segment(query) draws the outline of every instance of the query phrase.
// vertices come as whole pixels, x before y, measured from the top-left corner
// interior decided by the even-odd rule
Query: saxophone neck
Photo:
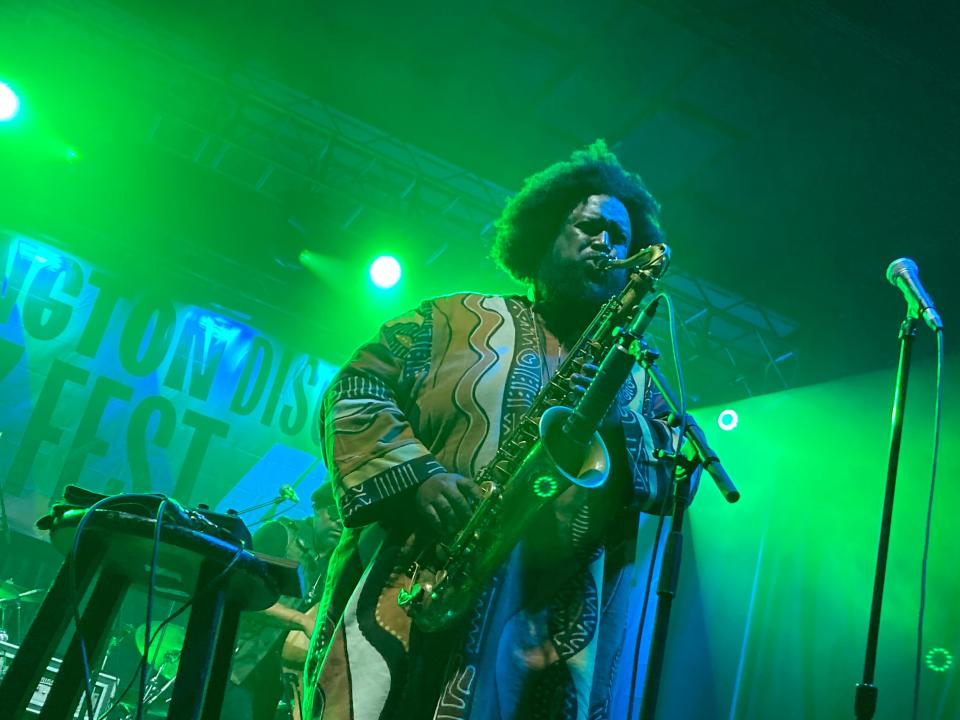
[[[645,247],[630,257],[620,260],[604,259],[599,268],[606,272],[618,269],[629,269],[632,277],[635,273],[646,275],[649,280],[655,282],[661,278],[668,269],[671,257],[671,250],[664,242]]]
[[[629,268],[629,278],[627,284],[619,294],[611,299],[597,317],[587,334],[594,338],[603,341],[619,326],[626,326],[633,318],[643,297],[653,291],[669,266],[671,254],[669,246],[662,243],[649,246],[632,256],[623,260],[606,262],[601,268],[605,271]]]

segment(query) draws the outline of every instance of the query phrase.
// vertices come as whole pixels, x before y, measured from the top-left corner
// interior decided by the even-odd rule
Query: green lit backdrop
[[[738,402],[739,426],[727,433],[709,425],[711,441],[744,496],[737,505],[727,505],[706,479],[691,510],[689,548],[671,628],[671,645],[664,693],[675,703],[666,717],[754,718],[851,718],[854,686],[861,678],[886,469],[893,372],[880,372]],[[921,555],[929,485],[933,395],[931,367],[916,367],[910,387],[882,619],[876,684],[880,688],[878,718],[893,720],[910,717]],[[947,401],[930,554],[924,652],[943,647],[955,657],[960,646],[960,572],[960,540],[953,523],[960,496],[956,478],[960,472],[960,417]],[[955,664],[944,673],[924,665],[920,718],[957,718],[960,701]],[[956,397],[960,364],[955,360],[947,366],[947,397]],[[725,408],[697,410],[704,427]],[[947,664],[944,653],[933,653],[934,667]]]

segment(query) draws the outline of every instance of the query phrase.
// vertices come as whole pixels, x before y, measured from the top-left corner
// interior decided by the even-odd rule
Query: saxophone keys
[[[404,607],[410,604],[422,594],[423,589],[420,583],[413,583],[409,589],[403,588],[400,589],[398,594],[397,601],[398,606]]]

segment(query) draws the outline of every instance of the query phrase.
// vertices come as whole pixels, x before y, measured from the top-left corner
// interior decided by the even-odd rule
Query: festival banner
[[[127,294],[118,278],[47,243],[5,231],[0,234],[0,255],[5,263],[0,295],[0,466],[11,527],[30,533],[36,520],[70,483],[103,493],[152,492],[167,494],[185,505],[206,504],[218,510],[243,509],[276,497],[281,485],[293,485],[300,497],[299,509],[287,502],[244,516],[249,524],[279,511],[301,516],[309,513],[309,495],[325,479],[318,428],[319,402],[336,368],[318,358],[283,344],[234,317],[151,293]]]

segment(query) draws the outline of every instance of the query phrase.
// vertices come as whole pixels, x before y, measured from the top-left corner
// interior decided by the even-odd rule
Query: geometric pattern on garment
[[[610,716],[611,693],[614,686],[621,656],[623,652],[623,641],[621,640],[610,662],[608,675],[606,680],[602,685],[602,691],[598,694],[599,700],[589,708],[588,720],[609,720]],[[594,684],[597,685],[601,682],[598,678],[594,678]]]
[[[645,503],[656,496],[657,482],[657,469],[661,465],[660,461],[655,459],[652,452],[653,445],[653,438],[648,421],[635,410],[631,412],[622,412],[620,417],[624,432],[626,449],[632,465],[634,495],[641,498]]]
[[[468,665],[457,672],[453,673],[443,693],[434,720],[460,720],[465,717],[465,713],[471,693],[477,670],[475,666]],[[453,666],[455,667],[461,663],[457,662]]]
[[[504,408],[502,420],[501,437],[506,437],[516,426],[519,419],[531,406],[536,395],[544,384],[545,362],[546,358],[541,358],[541,346],[546,343],[541,341],[535,319],[531,310],[516,298],[510,298],[505,303],[513,319],[516,333],[513,364],[504,394]]]
[[[579,720],[584,713],[580,713],[578,705],[578,696],[571,678],[569,668],[561,663],[556,663],[537,673],[521,702],[524,707],[524,720]],[[518,716],[515,720],[521,720]]]
[[[586,568],[583,573],[572,576],[569,581],[564,584],[551,603],[548,625],[551,639],[561,659],[568,660],[588,646],[594,639],[597,629],[599,617],[599,605],[598,590],[594,577]]]
[[[575,513],[570,525],[570,537],[576,559],[581,562],[588,561],[590,565],[597,560],[604,551],[603,546],[591,535],[591,513],[589,503],[584,503]]]
[[[596,668],[596,659],[598,647],[598,637],[603,569],[606,552],[601,551],[600,555],[587,567],[579,577],[581,593],[578,599],[576,595],[569,598],[567,602],[555,603],[551,609],[549,623],[551,636],[559,655],[565,659],[565,665],[570,677],[570,683],[564,695],[566,717],[585,719],[588,713]],[[575,583],[570,583],[567,590],[573,590]]]
[[[374,564],[372,562],[367,568],[345,610],[343,620],[346,639],[346,652],[351,668],[362,668],[363,672],[351,673],[351,688],[354,720],[377,720],[380,716],[391,686],[389,669],[383,657],[366,639],[360,630],[357,615],[357,605],[360,594],[359,589],[364,587],[368,575]]]
[[[481,645],[486,635],[489,616],[497,605],[493,600],[497,595],[499,583],[503,580],[503,572],[496,574],[494,579],[476,602],[469,618],[464,644],[464,653],[453,656],[447,672],[449,678],[440,699],[435,720],[464,720],[469,717],[474,717],[473,700],[477,688],[476,683],[479,670],[476,663],[479,659]],[[487,715],[480,714],[479,717],[486,719]]]
[[[421,324],[414,322],[398,322],[393,324],[384,326],[382,332],[383,341],[387,346],[391,353],[398,358],[404,359],[412,348],[414,340],[418,334],[421,328]]]

